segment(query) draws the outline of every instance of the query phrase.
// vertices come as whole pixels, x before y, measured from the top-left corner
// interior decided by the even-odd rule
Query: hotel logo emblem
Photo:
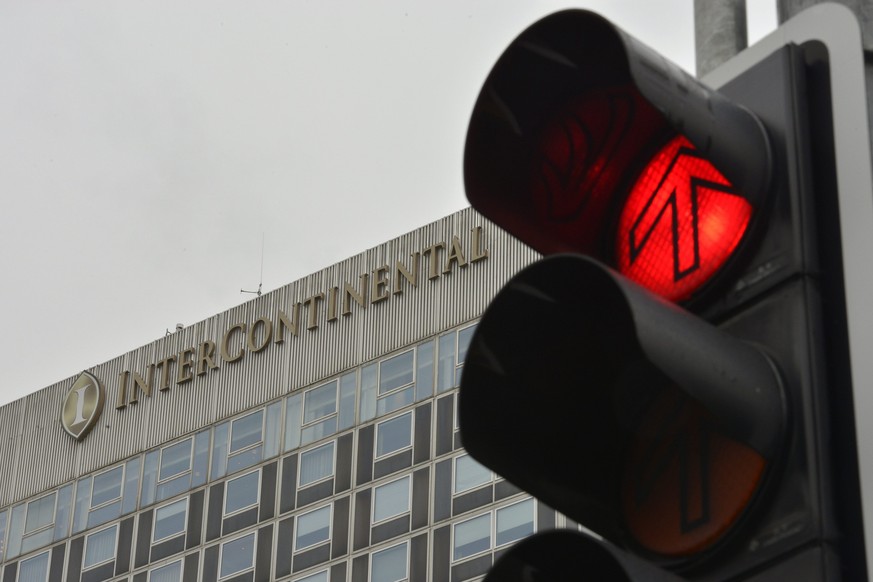
[[[74,382],[63,403],[61,419],[63,427],[67,433],[77,440],[82,440],[93,427],[101,415],[104,403],[104,390],[99,380],[93,375],[87,372],[82,372]]]

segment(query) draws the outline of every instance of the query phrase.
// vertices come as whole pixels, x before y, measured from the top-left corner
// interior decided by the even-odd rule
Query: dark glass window
[[[410,510],[410,475],[398,480],[378,486],[374,488],[373,517],[373,522],[377,522],[403,514]]]
[[[302,453],[300,459],[300,472],[299,483],[301,487],[332,476],[334,472],[334,458],[335,442],[332,441],[328,443]]]
[[[221,552],[219,574],[219,578],[225,578],[243,572],[252,568],[254,561],[255,533],[226,542],[221,547]]]
[[[411,446],[412,442],[412,413],[410,412],[383,422],[377,425],[376,438],[376,456],[379,457],[390,454]]]
[[[83,569],[87,569],[109,561],[114,558],[116,550],[117,531],[118,525],[113,526],[86,536]]]
[[[164,506],[155,510],[153,537],[153,543],[181,533],[185,531],[187,514],[188,500],[186,498]]]
[[[50,552],[43,552],[43,553],[33,557],[21,561],[19,565],[18,582],[43,582],[47,579],[48,573]]]
[[[228,515],[253,506],[257,504],[259,496],[260,470],[229,480],[226,484],[224,514]]]
[[[373,553],[371,557],[371,582],[399,582],[407,579],[408,575],[408,543],[403,543],[398,545],[379,551]]]
[[[301,550],[330,540],[331,512],[331,506],[328,505],[310,512],[300,515],[297,521],[295,539],[295,550]]]

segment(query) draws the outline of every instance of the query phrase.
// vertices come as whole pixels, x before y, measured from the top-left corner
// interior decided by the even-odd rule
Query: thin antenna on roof
[[[264,241],[265,237],[263,232],[262,234],[262,242],[261,257],[260,276],[259,283],[257,291],[254,291],[241,289],[240,293],[256,294],[257,296],[261,296],[262,292],[263,278],[264,252]]]

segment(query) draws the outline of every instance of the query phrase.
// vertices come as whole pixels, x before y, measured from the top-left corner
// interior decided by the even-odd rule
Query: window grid
[[[378,394],[379,398],[400,392],[415,386],[418,379],[417,351],[423,346],[443,347],[435,339],[397,354],[379,360],[379,373]],[[89,487],[89,512],[120,502],[123,498],[126,507],[128,495],[124,492],[127,485],[126,473],[131,468],[123,463],[116,466],[91,475],[85,484]],[[230,433],[228,437],[228,456],[246,452],[264,445],[266,406],[239,418],[230,420]],[[194,437],[190,436],[180,441],[159,448],[154,452],[159,452],[158,475],[155,483],[159,485],[183,475],[190,476],[193,471]],[[330,385],[334,391],[334,401],[326,414],[309,418],[306,427],[339,415],[339,381],[336,379],[311,389],[311,391]],[[463,365],[463,360],[469,340],[461,337],[467,330],[473,330],[474,325],[452,332],[455,367],[459,370]],[[23,534],[27,535],[51,529],[54,524],[53,520],[30,518]],[[0,546],[0,564],[5,557],[3,553],[7,544],[3,538],[8,529],[4,518],[11,513],[5,508],[0,515]],[[29,507],[44,498],[52,497],[53,502],[52,513],[57,511],[57,490],[39,498],[23,502]],[[117,545],[117,523],[109,528],[89,534],[86,539],[91,540],[95,534],[112,530],[115,544]],[[322,479],[331,477],[335,470],[335,447],[332,451],[330,474]],[[141,509],[146,506],[145,499],[134,499],[135,509]],[[437,361],[443,361],[440,356],[434,355],[432,374],[437,375]],[[405,364],[400,372],[391,369],[390,365],[401,362]],[[407,481],[409,498],[411,496],[411,480],[407,476],[395,481]],[[411,445],[411,429],[410,436],[403,447],[393,450],[395,452]],[[346,374],[355,379],[361,367]],[[403,511],[387,515],[384,519],[403,515]],[[104,562],[95,562],[85,567],[93,568]],[[170,452],[179,452],[178,457],[169,458]],[[188,507],[186,498],[183,513],[187,515]],[[211,434],[213,429],[208,429],[200,433]],[[492,530],[496,525],[496,519],[492,519]],[[285,425],[280,416],[280,429]],[[209,454],[205,470],[209,470]],[[66,518],[72,520],[72,511],[68,511],[70,515]],[[137,462],[141,463],[143,457],[139,457]],[[145,466],[136,468],[145,471]],[[314,480],[305,484],[311,484],[318,481]],[[286,399],[280,401],[283,407]],[[327,445],[334,448],[334,442]],[[256,417],[258,422],[250,422]],[[139,480],[139,470],[135,478]],[[71,497],[75,488],[71,487]],[[89,523],[88,529],[95,527]],[[204,478],[202,482],[211,481]],[[167,504],[164,508],[174,504]]]

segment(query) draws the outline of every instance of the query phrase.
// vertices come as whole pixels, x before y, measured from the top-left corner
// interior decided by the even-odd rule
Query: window
[[[471,340],[476,328],[476,325],[472,325],[458,331],[457,344],[457,355],[455,377],[455,386],[460,386],[461,377],[463,370],[463,365],[466,358],[468,348]]]
[[[438,345],[437,380],[437,392],[443,392],[459,385],[464,362],[470,342],[476,328],[475,324],[456,331],[449,332],[440,336]]]
[[[209,457],[210,431],[206,429],[195,436],[147,453],[144,462],[141,507],[173,497],[205,483]]]
[[[73,532],[77,532],[103,524],[118,518],[124,513],[134,511],[136,507],[141,467],[141,457],[135,457],[127,462],[92,476],[87,476],[78,480],[76,488],[76,496],[74,505]]]
[[[402,544],[373,553],[371,561],[371,582],[399,582],[407,579],[408,575],[408,543],[402,543]]]
[[[391,412],[412,404],[416,399],[416,349],[411,349],[402,353],[365,366],[361,369],[361,389],[360,418],[362,422]],[[425,359],[422,363],[424,373],[431,375],[419,388],[421,398],[432,393],[432,366],[433,353],[432,344],[425,344],[418,347],[425,350]]]
[[[337,389],[337,380],[333,381],[306,392],[304,398],[304,423],[310,423],[328,416],[334,415],[337,411],[337,401],[336,397]]]
[[[414,390],[415,350],[410,350],[382,361],[379,365],[379,375],[378,396],[376,406],[376,415],[382,415],[404,407],[412,403],[415,397]]]
[[[119,466],[94,476],[92,487],[91,503],[91,507],[95,508],[100,506],[120,499],[122,490],[123,466]]]
[[[463,522],[459,523],[454,526],[453,555],[453,560],[459,560],[482,552],[491,548],[491,514],[488,513]]]
[[[275,402],[264,409],[261,409],[215,427],[213,440],[211,478],[217,479],[229,473],[233,473],[252,466],[267,458],[278,455],[280,436],[279,427],[282,421],[282,402]]]
[[[534,529],[534,499],[528,499],[526,500],[503,508],[496,511],[496,546],[500,546],[523,538],[533,533]]]
[[[27,504],[27,511],[25,525],[25,534],[30,534],[54,524],[54,517],[56,494],[55,492],[32,501]]]
[[[377,425],[376,438],[376,458],[381,457],[401,450],[411,446],[412,442],[412,413],[410,412],[405,414],[381,423]]]
[[[252,533],[248,535],[222,544],[221,551],[219,574],[219,578],[225,578],[253,568],[254,558],[255,534]]]
[[[415,401],[420,401],[433,395],[434,383],[434,373],[435,341],[431,340],[417,346],[416,353]]]
[[[182,582],[183,562],[180,560],[154,569],[149,572],[148,581],[151,582]]]
[[[7,522],[7,516],[8,514],[6,510],[2,510],[4,511],[0,511],[0,564],[5,560],[6,548],[3,542],[6,538]]]
[[[329,582],[328,569],[320,572],[306,576],[302,578],[297,579],[297,582]]]
[[[334,472],[334,452],[335,444],[334,441],[302,453],[300,459],[300,474],[299,483],[301,487],[332,476]]]
[[[17,539],[10,539],[10,556],[26,553],[34,549],[50,544],[53,540],[54,528],[56,520],[56,507],[58,496],[57,491],[49,494],[27,503],[25,513],[23,534],[19,528],[13,528],[11,537],[22,536]],[[62,489],[62,493],[66,492],[67,502],[69,504],[69,487]],[[12,516],[19,517],[21,509],[16,508]]]
[[[228,455],[228,473],[253,465],[262,459],[262,445],[264,410],[260,410],[231,422],[229,454]]]
[[[410,350],[403,353],[384,360],[380,364],[380,377],[378,394],[382,396],[399,388],[405,387],[413,382],[414,378],[414,351]]]
[[[335,380],[304,393],[302,443],[307,444],[335,433],[338,427],[338,401],[337,397],[338,381]]]
[[[225,488],[225,495],[224,514],[229,515],[250,507],[257,505],[260,488],[260,470],[255,471],[228,481]]]
[[[286,404],[285,450],[290,450],[322,439],[352,426],[355,421],[355,407],[357,387],[357,372],[350,372],[341,377],[304,392],[299,392],[288,397]]]
[[[331,514],[331,506],[329,505],[301,515],[297,519],[295,539],[295,550],[301,550],[329,540],[330,538]]]
[[[450,332],[440,336],[438,345],[437,380],[437,392],[442,392],[454,388],[455,372],[456,340],[456,332]]]
[[[86,536],[83,569],[87,569],[112,560],[116,552],[117,524],[106,529]]]
[[[159,508],[155,510],[154,527],[152,541],[157,542],[181,533],[185,531],[188,505],[188,499],[186,498]]]
[[[492,478],[492,471],[477,462],[470,456],[466,454],[455,459],[455,470],[453,486],[453,492],[456,494],[464,492],[491,482]]]
[[[18,579],[19,582],[36,582],[45,581],[48,575],[49,561],[49,552],[43,552],[43,553],[22,561],[19,566]]]
[[[377,522],[406,513],[410,510],[410,477],[407,476],[401,479],[374,488],[373,518],[373,523]]]
[[[191,466],[191,452],[193,440],[190,438],[162,449],[160,455],[160,460],[159,481],[165,481],[190,470]]]
[[[262,439],[263,410],[259,410],[244,417],[232,421],[231,428],[230,453],[233,454],[247,448],[260,443]]]
[[[535,528],[535,500],[527,499],[456,524],[453,529],[453,560],[457,561],[512,542],[523,538],[533,533]]]

